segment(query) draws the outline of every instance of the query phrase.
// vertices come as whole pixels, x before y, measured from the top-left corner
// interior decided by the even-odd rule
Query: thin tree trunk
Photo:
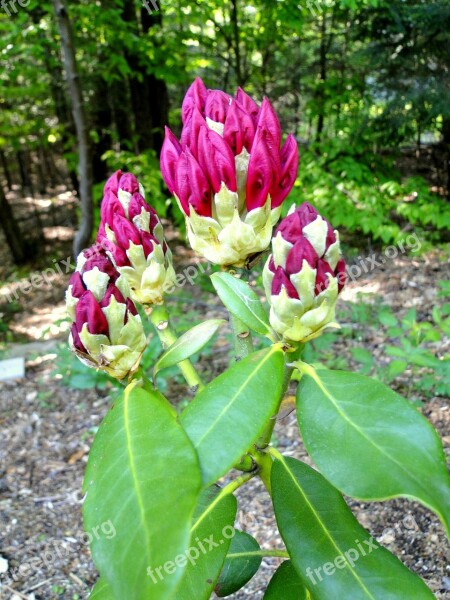
[[[32,184],[29,171],[27,167],[27,159],[24,150],[20,149],[16,152],[16,157],[18,165],[22,191],[24,194],[29,193],[33,196]]]
[[[447,187],[447,196],[450,201],[450,117],[444,117],[443,120],[442,128],[443,142],[445,146],[446,154],[445,152],[446,160]]]
[[[321,19],[321,31],[319,55],[320,55],[319,61],[320,69],[320,84],[318,96],[318,119],[317,126],[316,141],[319,142],[321,138],[324,126],[325,98],[325,84],[327,73],[326,50],[326,16],[323,12]]]
[[[159,156],[165,136],[164,127],[169,124],[169,97],[166,82],[152,74],[147,74],[145,78],[148,92],[150,113],[152,122],[152,146]],[[161,11],[150,14],[145,8],[141,8],[141,21],[143,33],[147,35],[152,27],[161,27],[162,23]]]
[[[1,216],[0,223],[5,235],[7,244],[10,249],[15,264],[23,264],[30,258],[31,250],[25,239],[15,218],[9,203],[4,192],[3,186],[0,185],[0,214]]]
[[[112,113],[110,105],[109,88],[104,79],[98,78],[95,83],[95,92],[93,100],[93,108],[91,112],[91,122],[93,129],[98,133],[98,140],[92,146],[93,179],[94,183],[99,183],[107,179],[108,174],[106,162],[102,158],[105,152],[111,148],[111,139]]]
[[[11,173],[10,173],[6,156],[3,150],[0,150],[0,160],[4,174],[8,189],[10,192],[12,189],[12,182]]]
[[[234,51],[235,56],[235,60],[236,78],[238,86],[243,86],[242,70],[241,66],[240,43],[239,27],[238,14],[238,9],[237,0],[231,0],[232,7],[231,10],[231,19],[233,27]]]
[[[73,250],[76,256],[90,243],[93,229],[93,205],[92,192],[93,172],[88,129],[84,108],[81,88],[76,61],[72,29],[68,13],[63,0],[53,0],[54,7],[61,39],[66,77],[69,89],[78,141],[79,155],[79,165],[81,220],[80,227],[74,238]]]

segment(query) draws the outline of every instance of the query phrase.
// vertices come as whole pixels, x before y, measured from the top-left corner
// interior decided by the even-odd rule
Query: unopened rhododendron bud
[[[80,360],[88,366],[101,369],[119,380],[131,374],[138,368],[141,356],[146,346],[146,339],[141,321],[134,304],[128,296],[129,289],[126,280],[119,274],[101,246],[96,243],[93,247],[80,254],[77,263],[77,269],[71,277],[66,295],[67,311],[73,322],[69,339],[69,344]]]
[[[161,155],[161,170],[166,184],[185,214],[189,240],[194,250],[212,262],[221,265],[243,266],[249,256],[265,250],[270,243],[273,227],[279,218],[282,203],[290,191],[296,178],[298,165],[298,150],[294,137],[290,134],[282,146],[280,123],[269,101],[265,98],[260,108],[240,87],[234,97],[218,90],[207,90],[199,77],[190,87],[183,102],[182,111],[183,128],[180,142],[167,127]]]
[[[128,282],[132,300],[144,304],[162,303],[164,290],[170,287],[175,278],[171,252],[164,238],[162,225],[155,210],[145,202],[143,188],[132,174],[118,171],[106,182],[101,209],[101,223],[96,241],[103,246],[117,270]]]
[[[335,307],[338,295],[345,282],[345,261],[341,258],[338,232],[333,230],[330,224],[308,203],[304,203],[285,218],[280,224],[272,241],[272,253],[269,257],[263,271],[263,278],[266,294],[271,307],[270,312],[270,322],[273,329],[287,341],[305,342],[319,336],[326,326],[334,326]]]

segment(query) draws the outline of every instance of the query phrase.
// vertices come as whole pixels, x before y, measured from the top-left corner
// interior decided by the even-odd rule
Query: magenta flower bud
[[[153,208],[148,205],[143,197],[139,192],[135,192],[132,196],[128,206],[128,216],[131,221],[136,217],[140,216],[143,210],[145,211],[150,210],[150,212],[155,212]]]
[[[224,123],[232,101],[232,98],[227,94],[219,90],[214,90],[209,92],[206,98],[204,110],[204,115],[213,121],[220,123]]]
[[[207,177],[195,158],[187,148],[180,157],[177,166],[177,178],[176,185],[181,205],[186,215],[190,215],[190,206],[192,206],[197,213],[202,216],[210,217],[212,208],[210,199],[211,193]]]
[[[121,248],[109,240],[106,236],[101,239],[100,243],[108,255],[111,259],[116,268],[126,266],[130,266],[130,262],[125,251]]]
[[[122,379],[131,374],[137,369],[146,344],[146,339],[140,318],[134,305],[129,298],[125,299],[120,290],[114,285],[110,283],[103,298],[99,302],[92,292],[87,290],[78,301],[75,312],[75,320],[72,325],[69,340],[71,348],[82,362],[91,367],[103,370],[117,379]]]
[[[86,290],[86,288],[84,284],[80,273],[76,271],[71,275],[69,281],[69,285],[72,289],[72,297],[79,299],[83,295]]]
[[[71,327],[70,336],[69,340],[70,338],[72,348],[75,352],[77,351],[82,354],[87,354],[87,350],[86,349],[81,341],[78,331],[76,323],[73,323]]]
[[[193,155],[197,157],[198,155],[198,141],[200,130],[204,127],[208,127],[205,119],[200,112],[197,107],[194,107],[190,117],[183,128],[181,136],[181,148],[189,148]]]
[[[287,139],[280,152],[281,172],[276,184],[272,188],[270,193],[272,201],[272,206],[276,207],[280,206],[287,196],[292,188],[295,182],[298,170],[298,151],[297,144],[292,134],[290,134]]]
[[[139,192],[139,184],[137,179],[132,173],[126,173],[122,175],[119,181],[119,188],[131,194]]]
[[[255,101],[241,88],[239,86],[236,95],[236,100],[246,113],[252,117],[255,124],[256,122],[259,111],[259,108]]]
[[[113,225],[114,229],[113,229],[117,244],[121,248],[126,251],[130,246],[131,241],[134,245],[139,245],[141,241],[140,237],[139,232],[135,226],[129,221],[124,217],[119,216],[114,220]]]
[[[110,259],[106,249],[109,241],[105,236],[101,244],[97,243],[80,254],[77,260],[77,269],[71,277],[66,295],[66,305],[72,324],[69,342],[72,349],[82,361],[89,366],[101,369],[119,379],[123,379],[137,368],[146,343],[146,339],[140,318],[135,307],[130,298],[130,289],[127,281],[118,271]]]
[[[263,279],[267,297],[271,306],[270,321],[272,327],[286,342],[305,342],[318,336],[328,326],[335,326],[333,322],[337,297],[345,282],[345,261],[341,258],[338,233],[332,229],[329,223],[319,215],[311,205],[305,203],[292,212],[282,221],[272,241],[273,254],[269,258],[264,268]]]
[[[162,225],[155,210],[146,203],[143,188],[132,174],[126,173],[118,177],[118,187],[116,192],[112,183],[107,188],[101,209],[102,221],[99,231],[98,239],[115,268],[128,285],[129,293],[124,298],[130,296],[134,301],[146,304],[161,303],[164,292],[173,281],[175,277],[170,250],[165,242]],[[178,149],[179,143],[167,129],[166,144],[162,160],[166,166],[166,172],[170,178],[179,175],[172,164],[173,160],[179,161]],[[116,183],[117,177],[113,177],[109,181]],[[171,183],[176,188],[176,182]]]
[[[201,78],[196,78],[189,88],[182,103],[182,121],[184,125],[191,115],[193,108],[196,107],[201,111],[203,111],[205,104],[207,94],[207,90]]]
[[[93,295],[99,303],[104,296],[109,285],[113,285],[119,287],[124,295],[129,295],[128,286],[126,282],[120,275],[111,261],[106,252],[105,245],[109,242],[105,237],[101,243],[97,243],[80,254],[77,260],[77,267],[75,272],[71,276],[66,294],[66,306],[68,314],[73,321],[75,321],[75,312],[80,298],[88,291]]]
[[[108,323],[106,318],[92,292],[86,291],[80,299],[76,307],[76,314],[75,323],[78,331],[81,331],[84,324],[86,323],[88,332],[92,334],[104,335],[108,336]]]
[[[272,167],[272,160],[269,149],[266,142],[262,137],[259,131],[256,133],[254,147],[251,153],[248,168],[246,187],[246,202],[248,211],[264,206],[273,183],[274,175]]]
[[[279,295],[283,287],[284,287],[289,297],[292,298],[298,299],[299,297],[297,290],[291,282],[288,276],[282,268],[283,267],[278,267],[275,272],[273,279],[272,286],[272,295]]]
[[[105,195],[110,191],[114,192],[112,193],[116,195],[117,195],[120,180],[123,175],[123,171],[119,170],[112,175],[110,177],[107,181],[104,187],[104,195]]]
[[[315,292],[316,296],[326,289],[329,285],[330,280],[328,276],[329,275],[334,278],[335,274],[328,263],[322,259],[319,259],[317,265],[317,269],[315,287]]]
[[[165,139],[161,150],[160,163],[162,175],[170,192],[174,193],[175,189],[176,171],[176,166],[182,151],[180,143],[168,127],[165,127]]]
[[[183,122],[180,144],[168,129],[161,155],[161,169],[165,182],[185,215],[189,240],[195,251],[215,263],[222,265],[244,266],[249,257],[262,252],[269,245],[273,227],[281,213],[281,205],[294,184],[298,165],[298,152],[293,136],[289,137],[281,148],[281,127],[275,112],[268,99],[264,99],[261,109],[240,87],[234,98],[220,90],[208,90],[198,78],[188,90],[182,106]]]
[[[118,288],[114,284],[110,284],[107,289],[104,296],[99,304],[101,308],[109,306],[111,301],[111,297],[113,297],[120,303],[126,303],[126,300],[123,295]]]
[[[299,271],[303,263],[305,259],[312,268],[316,267],[318,260],[318,256],[313,247],[307,239],[303,237],[300,237],[288,254],[286,261],[286,274],[291,275]]]
[[[230,147],[235,156],[239,155],[244,148],[250,153],[255,136],[255,128],[254,121],[251,115],[246,112],[237,101],[232,103],[227,115],[224,126],[224,139]]]
[[[214,193],[218,193],[223,182],[229,190],[236,192],[237,188],[236,183],[236,177],[234,161],[234,156],[230,148],[221,136],[205,126],[201,128],[199,136],[199,154],[200,166],[207,176]]]
[[[269,100],[265,96],[258,115],[257,128],[262,130],[261,131],[270,151],[279,154],[279,152],[281,141],[281,127],[277,116]]]
[[[317,219],[318,213],[315,208],[310,205],[309,203],[305,202],[297,208],[282,221],[276,231],[276,234],[281,233],[283,239],[293,244],[297,241],[302,234],[303,228]]]

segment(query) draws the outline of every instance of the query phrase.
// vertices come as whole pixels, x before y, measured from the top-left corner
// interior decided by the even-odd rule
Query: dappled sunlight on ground
[[[23,313],[19,322],[14,324],[13,330],[20,335],[26,336],[32,340],[47,340],[52,338],[64,336],[67,331],[68,333],[69,324],[66,318],[66,313],[65,304],[62,302],[54,306],[44,306],[39,308],[35,308],[31,314]]]

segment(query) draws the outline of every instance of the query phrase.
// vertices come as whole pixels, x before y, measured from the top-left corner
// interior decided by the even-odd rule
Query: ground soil
[[[1,581],[0,597],[5,600],[69,600],[86,599],[97,576],[82,529],[81,510],[82,501],[81,484],[90,446],[95,432],[110,404],[110,390],[76,390],[65,387],[56,365],[57,345],[65,336],[63,295],[68,275],[55,272],[49,286],[45,285],[29,294],[20,293],[15,303],[4,303],[0,309],[10,332],[4,335],[4,356],[26,356],[26,379],[0,384],[0,569],[8,568]],[[416,503],[401,499],[380,503],[362,503],[347,499],[355,515],[377,540],[395,554],[411,569],[423,577],[438,599],[450,598],[449,552],[443,528],[434,514]],[[411,306],[417,306],[420,318],[428,318],[437,298],[436,281],[450,278],[449,258],[436,251],[422,256],[403,255],[351,282],[343,295],[343,304],[355,301],[360,292],[369,300],[381,295],[383,302],[392,306],[394,314],[402,315]],[[238,525],[255,536],[264,548],[281,547],[267,493],[258,481],[254,480],[238,492],[239,502]],[[280,450],[310,463],[299,435],[294,412],[288,413],[276,424],[275,438]],[[447,452],[450,452],[450,400],[434,397],[424,402],[422,410],[441,435]],[[265,559],[256,577],[243,590],[230,597],[236,600],[259,599],[280,559]],[[228,338],[220,335],[212,357],[201,360],[200,367],[210,374],[219,372],[225,365],[230,351]],[[184,289],[184,295],[191,299],[191,307],[200,307],[202,317],[223,316],[223,309],[211,299],[200,302],[201,288],[194,286]],[[383,340],[377,327],[364,327],[366,346],[379,356],[383,354]],[[50,239],[41,256],[49,256],[49,249],[63,260],[70,254],[70,238],[56,246]],[[170,243],[182,264],[189,264],[193,257],[174,235]],[[12,272],[4,244],[0,242],[0,280],[5,280]],[[166,392],[175,402],[184,396],[184,387],[174,383]],[[346,337],[336,348],[353,364],[349,352],[351,343]],[[47,259],[37,260],[32,270],[41,270],[53,264]],[[16,284],[3,285],[2,294],[16,288],[20,279]],[[24,575],[16,573],[20,565],[29,565]],[[401,379],[394,384],[400,392],[405,390]],[[449,340],[444,340],[443,350],[449,351]]]

